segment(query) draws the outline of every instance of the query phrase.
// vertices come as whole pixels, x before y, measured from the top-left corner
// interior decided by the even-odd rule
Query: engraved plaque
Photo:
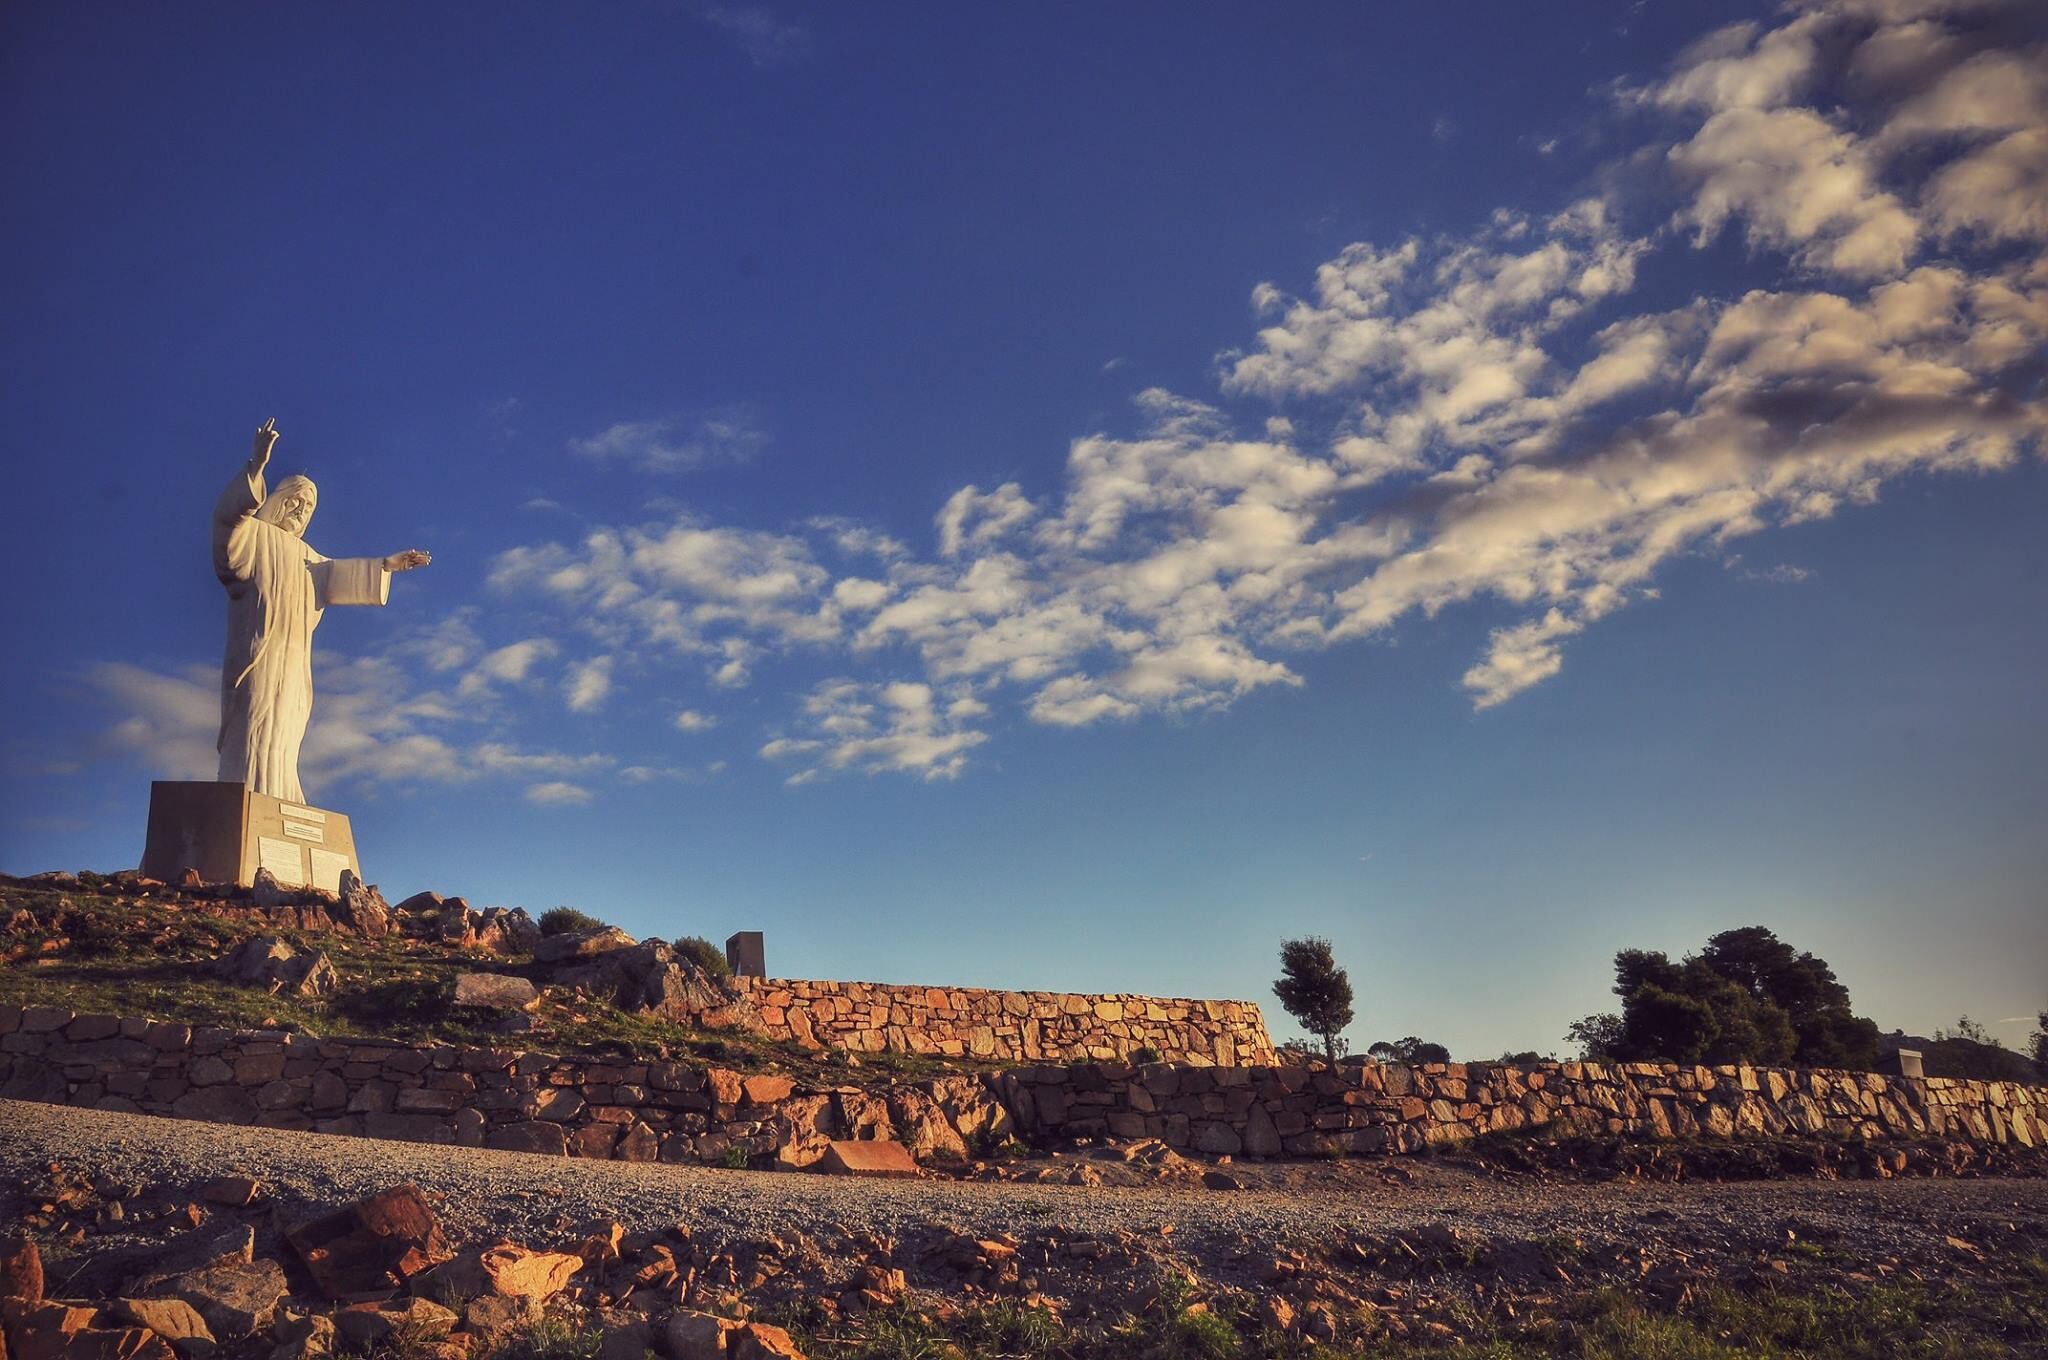
[[[295,823],[287,821],[284,826],[284,832],[288,837],[320,843],[325,840],[323,828]]]
[[[301,822],[324,823],[328,815],[323,811],[282,802],[278,805],[280,814],[287,819]]]
[[[340,875],[350,867],[349,856],[318,848],[309,848],[308,853],[311,863],[310,885],[332,892],[340,892]]]
[[[258,837],[258,868],[269,870],[281,884],[303,885],[307,882],[301,848],[296,842],[270,837]]]

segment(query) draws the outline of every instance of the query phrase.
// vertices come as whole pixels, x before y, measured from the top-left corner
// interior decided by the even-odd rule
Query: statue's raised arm
[[[257,428],[248,462],[223,492],[213,515],[213,560],[229,598],[229,617],[222,675],[219,779],[295,802],[304,801],[296,767],[312,704],[311,636],[326,608],[339,605],[383,605],[388,599],[390,575],[428,565],[431,557],[414,548],[385,557],[330,559],[310,548],[303,536],[319,500],[315,483],[300,474],[286,477],[266,496],[264,474],[278,437],[274,418]]]

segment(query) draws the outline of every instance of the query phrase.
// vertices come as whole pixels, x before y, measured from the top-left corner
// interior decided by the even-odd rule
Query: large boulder
[[[299,950],[279,936],[261,934],[245,940],[210,966],[211,974],[238,986],[257,987],[276,995],[310,998],[330,996],[338,985],[338,974],[323,950]]]
[[[536,923],[523,908],[490,907],[482,912],[475,926],[476,946],[490,953],[503,956],[532,955],[543,938]]]
[[[539,993],[532,983],[523,977],[489,973],[467,973],[456,976],[454,991],[454,1005],[486,1009],[524,1011],[538,1004]]]
[[[703,1027],[757,1032],[764,1027],[750,999],[739,994],[728,980],[715,977],[657,939],[568,954],[558,962],[537,951],[536,961],[553,964],[549,979],[624,1010],[658,1015],[664,1018]],[[542,942],[543,952],[555,941],[601,934],[595,931],[580,937],[558,936]]]
[[[393,926],[392,911],[375,885],[365,885],[355,873],[343,869],[339,884],[339,902],[333,913],[338,921],[370,939],[381,938],[391,933]]]
[[[632,936],[617,927],[605,926],[597,929],[565,932],[541,938],[533,949],[535,962],[547,965],[566,965],[632,948],[636,942]]]
[[[417,1187],[403,1184],[365,1198],[341,1210],[300,1225],[285,1235],[322,1291],[334,1299],[361,1297],[388,1290],[451,1256],[434,1213]]]

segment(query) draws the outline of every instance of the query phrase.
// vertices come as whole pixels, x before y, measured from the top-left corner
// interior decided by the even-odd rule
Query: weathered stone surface
[[[168,1344],[143,1328],[123,1328],[100,1325],[98,1309],[57,1302],[32,1303],[22,1298],[0,1298],[0,1329],[4,1331],[11,1360],[176,1360]]]
[[[664,1335],[670,1360],[728,1360],[728,1339],[739,1330],[742,1324],[699,1311],[683,1310],[672,1314],[665,1323]]]
[[[560,1252],[536,1252],[507,1241],[487,1247],[466,1251],[420,1275],[413,1286],[416,1290],[465,1298],[487,1294],[522,1299],[541,1305],[559,1293],[585,1264],[583,1256]]]
[[[729,1344],[728,1351],[733,1360],[805,1360],[803,1353],[797,1348],[786,1330],[763,1323],[749,1323],[739,1331]]]
[[[209,1203],[235,1208],[247,1206],[256,1199],[261,1188],[259,1181],[245,1177],[231,1176],[208,1181],[200,1190],[200,1197]]]
[[[831,1173],[881,1177],[911,1177],[917,1174],[917,1163],[903,1144],[889,1140],[835,1140],[830,1142],[817,1166]]]
[[[213,1336],[222,1341],[239,1340],[269,1326],[287,1287],[284,1273],[275,1261],[260,1257],[250,1262],[232,1261],[179,1275],[163,1282],[153,1294],[183,1299],[201,1315]]]
[[[525,978],[502,974],[469,973],[458,975],[455,981],[454,1003],[458,1005],[492,1009],[519,1010],[529,1009],[539,1002],[539,993],[532,983]]]
[[[148,1299],[118,1299],[107,1309],[118,1321],[148,1329],[164,1339],[181,1356],[196,1359],[210,1354],[218,1344],[206,1322],[192,1305],[182,1298],[152,1298]]]
[[[298,1226],[286,1236],[323,1292],[332,1299],[359,1298],[389,1289],[450,1256],[436,1217],[417,1187],[405,1184],[369,1196],[348,1207]]]
[[[332,1316],[340,1340],[357,1349],[366,1350],[390,1341],[399,1333],[420,1340],[447,1336],[459,1319],[451,1309],[425,1298],[413,1297],[401,1301],[357,1303],[339,1310]]]
[[[244,941],[210,967],[214,975],[237,985],[258,987],[275,994],[309,997],[330,996],[338,984],[338,975],[323,950],[299,951],[279,936],[259,935]]]
[[[486,1137],[485,1146],[494,1149],[559,1156],[567,1156],[567,1137],[561,1124],[542,1121],[529,1121],[502,1126],[492,1130]]]
[[[542,937],[534,947],[534,957],[537,964],[556,965],[573,960],[586,960],[608,953],[632,948],[636,943],[633,937],[618,928],[606,926],[600,929],[565,933]]]
[[[334,1353],[337,1336],[332,1318],[324,1313],[291,1317],[272,1325],[271,1338],[275,1344],[267,1360],[319,1360]]]
[[[44,1288],[44,1273],[39,1249],[35,1241],[24,1234],[0,1239],[0,1297],[17,1298],[29,1303],[42,1301]]]

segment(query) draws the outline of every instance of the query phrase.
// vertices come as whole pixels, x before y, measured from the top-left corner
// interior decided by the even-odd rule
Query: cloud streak
[[[1493,611],[1481,653],[1456,676],[1476,710],[1493,709],[1565,672],[1572,642],[1620,610],[1655,597],[1659,572],[1688,553],[1732,559],[1740,541],[1865,505],[1907,475],[1996,473],[2043,447],[2042,351],[2048,340],[2048,49],[2023,6],[1926,0],[1838,0],[1711,32],[1657,79],[1616,85],[1603,111],[1609,143],[1625,147],[1586,193],[1495,212],[1469,230],[1349,244],[1301,281],[1258,284],[1249,338],[1217,355],[1213,393],[1138,392],[1129,428],[1074,439],[1057,486],[966,484],[935,508],[924,548],[839,517],[774,529],[721,524],[689,510],[507,549],[492,561],[490,584],[597,640],[599,653],[560,678],[567,705],[585,712],[611,700],[613,655],[694,674],[709,694],[747,687],[770,659],[804,657],[832,679],[802,689],[757,750],[794,784],[856,772],[957,778],[1007,713],[1058,729],[1216,710],[1254,693],[1299,686],[1302,655],[1418,626],[1467,604]],[[579,456],[659,473],[751,458],[762,438],[748,421],[618,423],[571,445]],[[544,634],[489,651],[460,616],[418,646],[464,697],[486,700],[538,683],[560,650]],[[347,709],[349,730],[444,778],[490,772],[477,743],[436,745],[424,715]],[[180,698],[109,671],[103,687],[133,701],[132,743],[177,760]],[[1639,279],[1699,276],[1698,253],[1727,240],[1749,252],[1742,286],[1648,300]],[[718,718],[694,707],[669,721],[700,733]]]

